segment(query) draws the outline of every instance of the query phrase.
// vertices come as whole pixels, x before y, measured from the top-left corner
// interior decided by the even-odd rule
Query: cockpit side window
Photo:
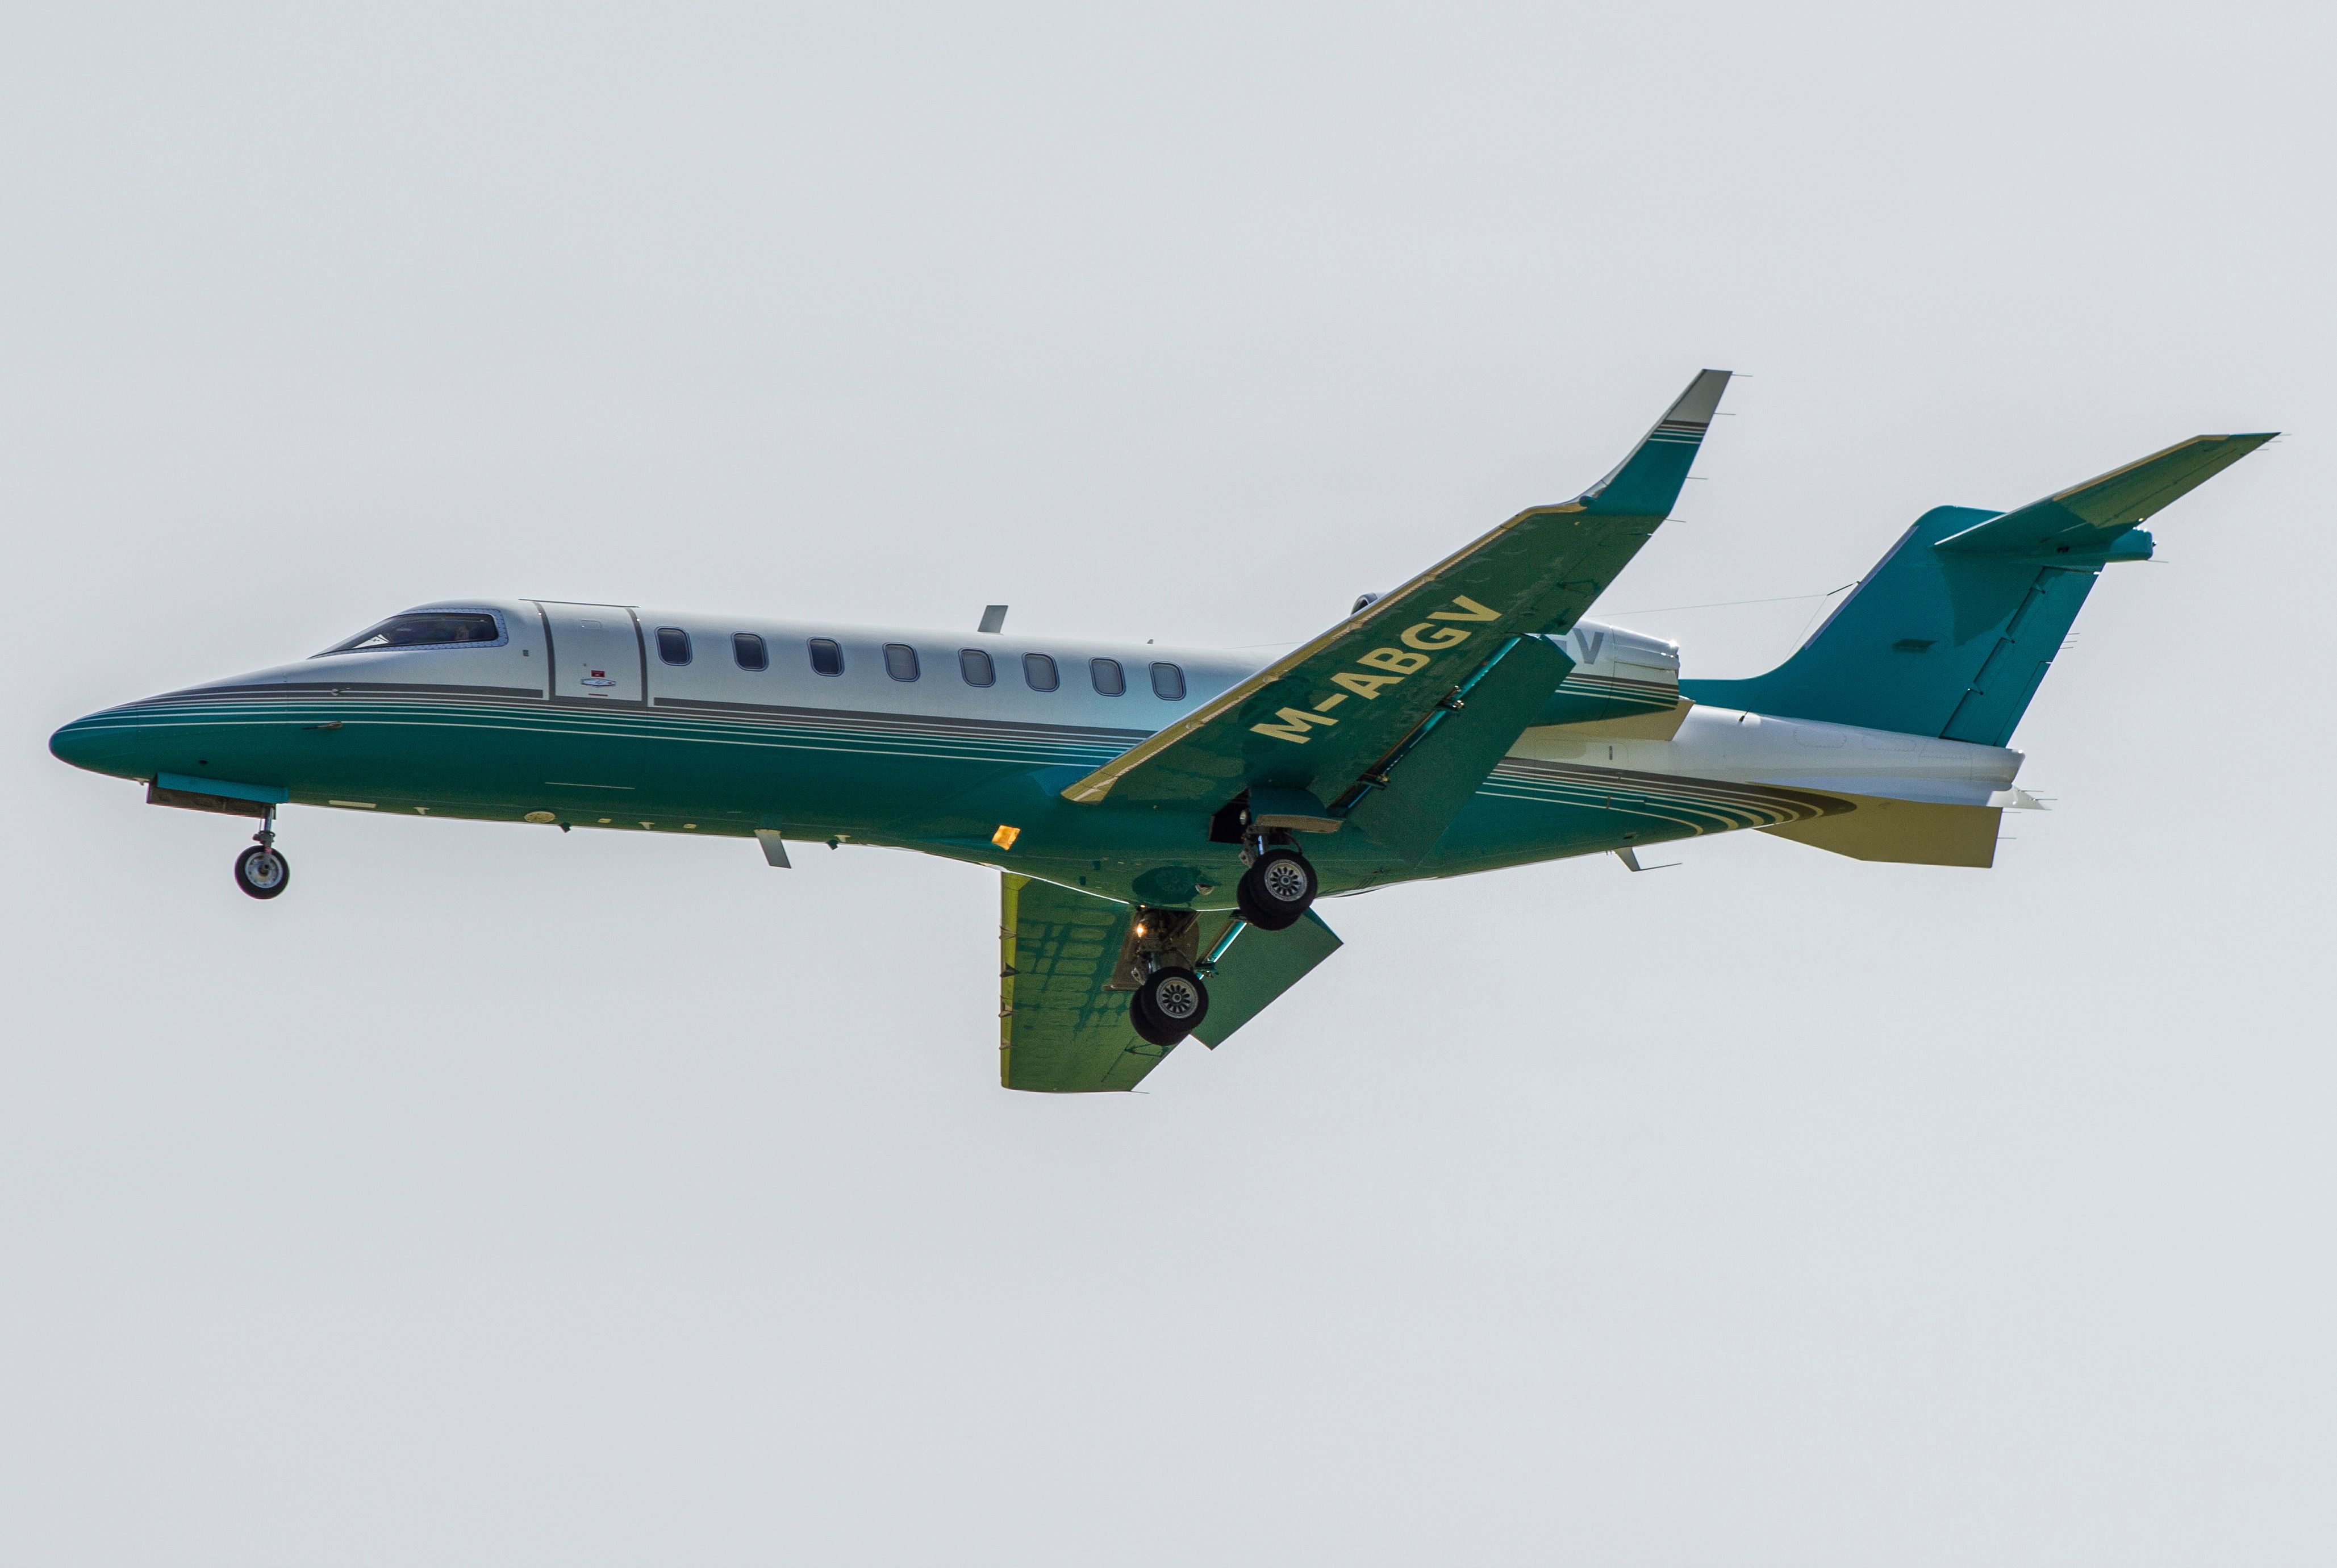
[[[326,652],[329,654],[406,648],[493,644],[505,641],[495,615],[482,612],[424,612],[396,616]]]

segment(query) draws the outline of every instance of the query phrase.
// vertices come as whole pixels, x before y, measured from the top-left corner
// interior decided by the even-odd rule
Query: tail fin
[[[1683,680],[1681,693],[1698,703],[1994,745],[2007,742],[2105,564],[2149,559],[2153,542],[2136,524],[2273,437],[2261,434],[2198,436],[2100,477],[2009,513],[1939,506],[1920,518],[1798,652],[1768,674],[1744,680]]]

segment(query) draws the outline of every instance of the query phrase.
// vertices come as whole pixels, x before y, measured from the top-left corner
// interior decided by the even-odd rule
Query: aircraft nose
[[[50,750],[60,760],[87,770],[126,777],[143,777],[127,753],[126,736],[118,726],[108,722],[109,713],[98,712],[77,719],[57,730],[50,738]]]
[[[87,767],[86,758],[91,754],[93,743],[89,726],[89,719],[84,717],[61,727],[51,736],[50,748],[53,755],[61,760],[78,767]]]

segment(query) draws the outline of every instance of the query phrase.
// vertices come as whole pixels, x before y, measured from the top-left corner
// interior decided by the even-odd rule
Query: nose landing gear
[[[235,860],[234,874],[238,888],[255,899],[271,899],[281,894],[288,884],[288,860],[275,848],[274,813],[271,806],[265,818],[261,830],[254,836],[256,846],[242,852]]]

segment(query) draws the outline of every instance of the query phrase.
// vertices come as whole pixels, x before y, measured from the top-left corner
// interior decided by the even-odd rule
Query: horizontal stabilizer
[[[2054,556],[2100,556],[2127,531],[2274,437],[2273,433],[2200,436],[2056,495],[2011,511],[1941,540],[1934,548],[1943,553]]]

